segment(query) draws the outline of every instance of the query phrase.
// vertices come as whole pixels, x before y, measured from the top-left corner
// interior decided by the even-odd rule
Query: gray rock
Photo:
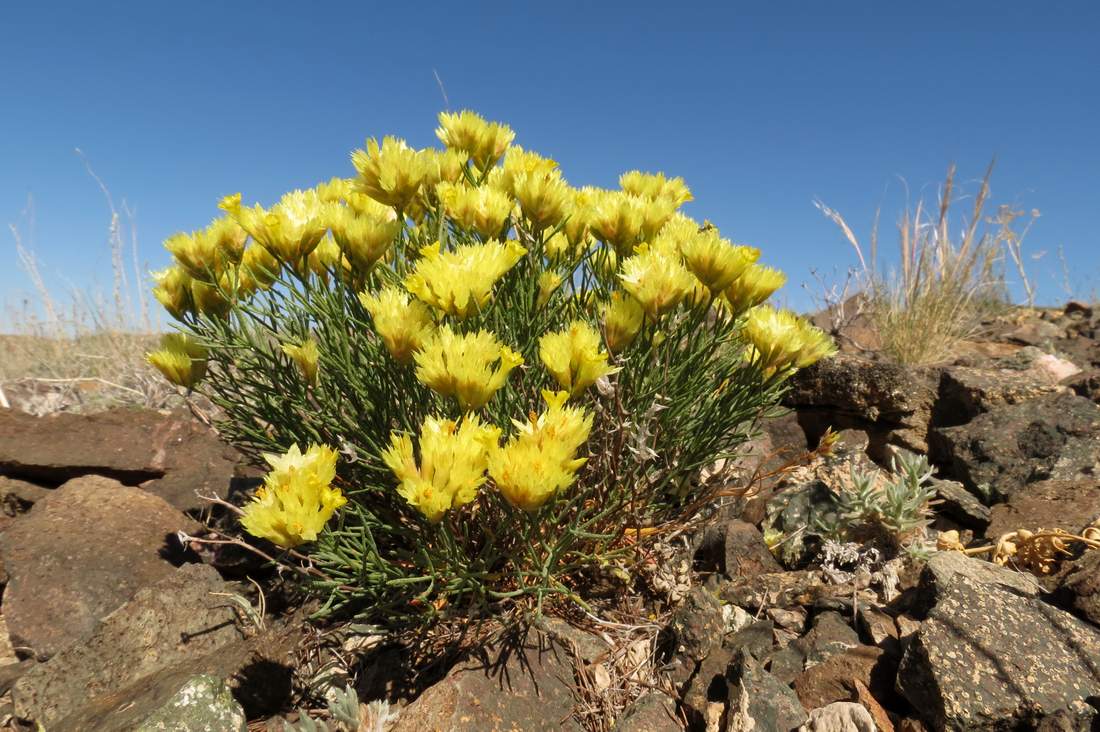
[[[768,502],[766,509],[765,529],[783,533],[784,540],[777,549],[777,556],[784,566],[791,568],[802,568],[815,555],[822,538],[814,529],[818,522],[823,522],[836,513],[835,495],[823,481],[815,480],[806,484],[786,487]]]
[[[86,706],[95,702],[119,704],[130,696],[126,689],[148,686],[148,679],[184,666],[182,682],[198,673],[212,673],[211,665],[229,663],[232,653],[227,650],[243,638],[235,624],[236,614],[226,600],[210,593],[231,591],[214,570],[206,565],[185,565],[155,584],[138,591],[129,602],[102,620],[87,638],[58,652],[47,662],[30,669],[13,687],[13,698],[17,717],[36,720],[49,729],[91,729],[103,727],[73,727],[54,723],[70,715],[81,715]],[[179,691],[178,683],[171,692]]]
[[[668,629],[672,638],[674,663],[673,680],[678,685],[683,684],[695,673],[697,665],[713,651],[721,646],[725,633],[725,622],[720,601],[703,587],[693,587],[670,619]]]
[[[803,732],[876,732],[877,727],[869,711],[856,702],[835,702],[826,706],[810,711],[807,722],[799,729]]]
[[[223,680],[209,675],[198,675],[185,682],[176,694],[141,723],[136,732],[246,732],[247,722],[244,712]]]
[[[1081,558],[1077,559],[1062,581],[1060,593],[1067,595],[1067,603],[1082,616],[1094,624],[1100,627],[1100,551],[1087,551]]]
[[[680,722],[675,701],[666,694],[655,692],[648,692],[637,698],[626,708],[613,727],[611,732],[681,732],[683,726]]]
[[[825,611],[815,617],[810,631],[795,643],[803,653],[806,659],[806,668],[823,662],[832,656],[847,650],[861,645],[858,634],[838,612]]]
[[[939,391],[933,412],[933,424],[940,427],[954,426],[964,424],[979,415],[1001,406],[1015,404],[1047,394],[1058,392],[1060,388],[1038,375],[1011,369],[992,369],[951,366],[943,370],[939,386]]]
[[[748,655],[738,655],[727,672],[729,708],[733,710],[745,707],[744,712],[754,721],[753,732],[787,732],[800,726],[807,718],[806,713],[794,692],[785,684],[766,671],[758,662]]]
[[[502,732],[514,730],[581,732],[580,725],[572,718],[574,674],[570,650],[536,630],[520,641],[492,644],[461,661],[439,682],[429,688],[403,710],[391,732],[422,732],[426,730],[448,730],[452,732]]]
[[[944,515],[958,522],[962,525],[974,528],[983,528],[988,525],[991,518],[991,509],[983,504],[976,495],[968,490],[962,483],[955,481],[932,479],[931,484],[940,503],[936,508],[936,512]]]
[[[774,557],[765,543],[759,530],[753,525],[743,521],[731,521],[726,525],[724,547],[726,576],[730,578],[749,577],[764,573],[781,571],[782,567]]]
[[[934,462],[946,468],[954,478],[981,497],[987,505],[1003,501],[1027,484],[1047,479],[1072,480],[1082,475],[1100,473],[1100,406],[1084,398],[1071,394],[1054,394],[999,408],[978,416],[966,425],[933,429],[930,435],[931,453]]]
[[[956,575],[908,646],[897,675],[897,688],[936,730],[995,730],[1032,728],[1045,717],[1061,712],[1077,719],[1095,712],[1085,701],[1100,694],[1100,633],[1080,620],[1035,598],[1026,597]]]
[[[14,644],[30,648],[41,658],[49,657],[65,647],[86,637],[99,620],[128,601],[137,590],[173,574],[174,531],[194,531],[198,525],[155,495],[97,475],[71,480],[44,498],[0,536],[0,556],[10,578],[4,596],[4,614]],[[182,553],[176,543],[176,559]]]
[[[1029,597],[1039,596],[1040,585],[1034,576],[967,556],[957,551],[942,551],[933,553],[922,570],[913,610],[915,614],[924,615],[939,601],[956,576],[962,576],[977,584],[1001,589]]]
[[[1005,533],[1022,528],[1034,531],[1040,528],[1049,529],[1061,529],[1077,534],[1100,516],[1100,478],[1092,476],[1071,480],[1049,480],[1030,483],[1013,493],[1006,503],[992,506],[990,523],[985,532],[986,538],[994,542]]]

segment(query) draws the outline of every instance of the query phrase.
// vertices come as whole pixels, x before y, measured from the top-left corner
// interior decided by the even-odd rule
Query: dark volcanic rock
[[[991,522],[985,532],[987,538],[994,541],[1005,533],[1022,528],[1034,531],[1040,528],[1049,529],[1063,529],[1071,533],[1077,533],[1100,517],[1100,478],[1092,476],[1072,481],[1049,480],[1029,484],[1014,493],[1006,503],[997,505],[992,508]]]
[[[681,732],[684,726],[680,723],[675,701],[668,695],[658,692],[647,692],[632,702],[623,712],[612,729],[612,732]]]
[[[195,531],[198,525],[155,495],[97,476],[73,479],[44,498],[0,536],[0,556],[11,578],[3,597],[4,615],[15,644],[28,647],[41,656],[49,656],[88,635],[99,620],[128,601],[137,590],[173,574],[182,553],[173,537],[177,530]]]
[[[1084,398],[1070,394],[1055,394],[996,409],[979,416],[966,425],[934,429],[930,436],[933,460],[990,504],[1003,500],[1028,483],[1049,479],[1071,480],[1083,474],[1096,474],[1100,465],[1100,406]]]
[[[784,404],[797,410],[799,419],[811,444],[815,444],[828,426],[834,429],[855,428],[867,432],[871,439],[870,449],[873,455],[888,443],[921,452],[927,450],[926,436],[939,378],[935,369],[915,369],[893,364],[871,361],[843,354],[819,362],[795,374],[790,381],[790,390],[784,398]]]
[[[186,414],[127,409],[116,409],[88,415],[63,412],[37,418],[14,410],[0,410],[0,474],[45,484],[58,485],[78,476],[93,474],[114,478],[126,485],[141,486],[181,510],[192,511],[205,507],[196,494],[225,496],[241,458],[237,452],[220,441],[214,433]]]
[[[810,710],[835,702],[850,700],[857,681],[872,690],[879,699],[888,696],[894,681],[897,659],[891,660],[881,648],[861,645],[847,649],[804,671],[794,679],[794,689],[804,708]]]
[[[759,530],[751,524],[741,521],[731,521],[726,526],[724,546],[725,560],[725,574],[730,578],[750,577],[765,573],[782,571],[782,567],[770,552]]]
[[[967,556],[960,552],[950,551],[941,551],[933,554],[922,569],[913,609],[914,614],[922,615],[928,612],[940,599],[958,575],[975,584],[1011,592],[1028,597],[1038,597],[1041,588],[1034,576]]]
[[[991,516],[990,508],[982,503],[976,495],[968,490],[963,484],[956,481],[933,479],[930,483],[936,492],[936,496],[941,502],[936,511],[958,522],[962,525],[974,528],[983,528],[989,523]]]
[[[727,674],[729,707],[731,714],[742,708],[755,723],[751,729],[763,732],[787,732],[798,727],[806,720],[807,716],[794,692],[785,684],[771,675],[754,659],[747,655],[739,655],[731,665]]]
[[[1085,701],[1100,694],[1100,632],[1074,617],[1035,598],[1028,598],[956,576],[909,644],[897,676],[898,689],[935,729],[995,730],[1032,728],[1044,717],[1063,711],[1076,718],[1096,712]]]
[[[89,725],[69,723],[97,709],[99,714],[111,714],[115,707],[125,708],[136,697],[138,688],[147,688],[150,679],[161,673],[181,673],[180,682],[198,673],[225,674],[226,668],[214,669],[227,663],[234,654],[224,650],[243,639],[235,624],[236,613],[225,599],[210,593],[230,591],[214,569],[204,565],[185,565],[155,584],[138,592],[131,601],[102,621],[84,642],[74,644],[27,672],[12,688],[17,717],[36,720],[49,729],[120,729],[116,726]],[[166,694],[179,689],[178,684]]]
[[[959,366],[951,366],[943,371],[939,387],[939,393],[933,412],[933,423],[937,426],[947,427],[964,424],[979,415],[1001,406],[1016,404],[1046,394],[1058,392],[1060,388],[1038,374],[1008,369],[983,369]]]
[[[803,652],[807,667],[821,663],[833,656],[860,645],[858,634],[838,612],[826,611],[815,616],[810,632],[793,643]]]
[[[1072,567],[1066,574],[1062,583],[1061,592],[1068,594],[1068,604],[1095,625],[1100,626],[1100,551],[1086,551],[1082,557],[1075,561]]]

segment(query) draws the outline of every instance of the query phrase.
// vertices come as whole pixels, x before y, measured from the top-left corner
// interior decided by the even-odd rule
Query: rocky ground
[[[618,732],[820,730],[1022,729],[1081,730],[1100,728],[1100,554],[1085,541],[1027,539],[1041,530],[1100,541],[1100,313],[1073,302],[1064,309],[1018,311],[994,321],[984,338],[964,344],[950,363],[917,369],[892,365],[854,346],[800,374],[786,398],[792,413],[771,423],[737,466],[731,487],[758,475],[755,494],[725,503],[707,526],[654,547],[644,582],[660,601],[641,605],[636,623],[602,618],[546,618],[522,637],[471,629],[479,642],[450,645],[463,651],[433,657],[430,673],[414,647],[349,626],[306,623],[301,600],[258,560],[231,544],[200,542],[228,521],[201,497],[237,500],[255,484],[256,473],[190,414],[134,410],[31,416],[14,407],[0,411],[0,686],[5,724],[14,729],[81,730],[614,730]],[[895,457],[926,454],[935,468],[931,523],[900,537],[835,537],[822,527],[838,493],[852,489],[852,472],[883,478]],[[838,432],[831,450],[801,459],[829,430]]]

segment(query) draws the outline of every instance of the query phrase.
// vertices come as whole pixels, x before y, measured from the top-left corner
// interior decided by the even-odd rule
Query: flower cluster
[[[219,429],[253,456],[264,454],[272,469],[241,521],[246,530],[286,548],[304,545],[325,590],[348,600],[349,586],[362,588],[361,605],[416,604],[480,593],[491,583],[498,599],[565,585],[554,578],[555,563],[574,568],[621,550],[623,526],[654,527],[688,518],[679,514],[707,497],[694,471],[735,448],[780,393],[789,374],[833,353],[830,339],[803,319],[765,305],[785,276],[761,263],[761,249],[734,241],[683,211],[693,194],[682,178],[634,170],[622,174],[615,190],[571,185],[556,161],[515,144],[511,127],[462,111],[439,114],[437,136],[444,147],[415,148],[399,137],[372,138],[352,154],[349,172],[261,206],[233,193],[220,201],[221,216],[204,228],[168,238],[171,266],[155,275],[155,296],[180,325],[147,360],[176,385],[200,390],[219,407]],[[335,488],[336,452],[321,444],[340,447],[340,480],[350,495]],[[324,529],[337,510],[339,530]]]

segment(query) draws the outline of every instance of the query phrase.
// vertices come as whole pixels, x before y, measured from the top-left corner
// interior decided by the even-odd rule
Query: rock
[[[1066,604],[1095,625],[1100,626],[1100,550],[1088,551],[1080,558],[1075,561],[1063,579],[1059,594],[1068,595]]]
[[[923,453],[927,448],[927,429],[939,379],[938,372],[933,369],[916,369],[842,354],[819,362],[810,367],[799,371],[789,380],[790,389],[782,400],[785,405],[798,411],[800,422],[811,445],[816,443],[827,427],[838,429],[854,428],[866,431],[871,437],[871,452],[873,457],[880,446],[891,443]]]
[[[742,654],[735,658],[728,671],[727,680],[729,685],[728,698],[730,711],[738,709],[755,722],[751,729],[755,732],[787,732],[800,726],[806,719],[806,714],[794,693],[789,687],[764,670],[760,664],[750,656]]]
[[[174,540],[174,532],[183,529],[193,532],[198,526],[159,497],[101,476],[89,476],[69,481],[41,500],[0,537],[0,555],[10,578],[4,597],[4,614],[15,645],[29,647],[40,657],[49,657],[65,647],[86,637],[100,620],[129,600],[136,591],[176,572],[171,559],[181,560],[182,550]]]
[[[1053,342],[1065,336],[1064,330],[1051,322],[1035,318],[1028,318],[1020,326],[1006,335],[1008,339],[1024,345],[1043,348],[1050,347]]]
[[[1100,678],[1095,661],[1100,657],[1100,633],[1080,620],[1035,598],[1025,597],[957,574],[908,646],[897,676],[898,689],[935,730],[952,729],[983,730],[1032,728],[1044,717],[1063,710],[1076,719],[1090,712],[1086,699],[1100,695]]]
[[[773,652],[767,659],[767,670],[784,684],[790,684],[805,668],[805,654],[796,644],[792,643]]]
[[[490,645],[457,664],[441,681],[433,685],[405,708],[390,732],[421,732],[425,730],[447,730],[453,732],[502,732],[514,730],[548,731],[569,730],[580,732],[581,728],[572,717],[574,700],[571,689],[574,679],[572,662],[568,650],[536,630],[524,639]]]
[[[23,513],[39,500],[50,494],[51,490],[42,486],[27,481],[19,480],[0,475],[0,508],[5,514],[12,516]]]
[[[120,705],[133,699],[133,686],[152,687],[151,679],[158,673],[170,674],[177,671],[185,675],[171,683],[166,699],[181,688],[182,682],[198,673],[218,673],[213,670],[231,662],[234,654],[227,650],[242,638],[235,624],[236,614],[226,600],[211,593],[231,591],[213,568],[191,564],[181,567],[157,583],[138,591],[130,601],[101,621],[84,641],[72,644],[29,671],[12,687],[15,710],[20,718],[37,720],[48,729],[88,729],[119,728],[90,725],[73,726],[59,721],[67,717],[79,718],[94,707],[96,714],[108,714]]]
[[[725,602],[755,611],[761,608],[777,607],[781,608],[810,607],[833,609],[851,607],[853,594],[857,594],[857,589],[851,581],[837,584],[826,582],[819,570],[799,570],[787,572],[765,574],[722,583],[718,589],[718,596]]]
[[[763,659],[771,650],[774,643],[774,625],[770,619],[764,619],[751,624],[728,637],[723,643],[724,648],[735,650],[741,653],[747,654],[757,659]]]
[[[807,620],[807,611],[803,608],[794,608],[790,609],[778,608],[769,608],[767,614],[776,626],[788,630],[794,631],[800,635],[804,630]]]
[[[1093,368],[1077,374],[1066,379],[1063,384],[1075,393],[1094,402],[1100,403],[1100,369]]]
[[[670,619],[668,630],[672,640],[674,665],[678,670],[673,672],[674,683],[681,684],[694,674],[697,666],[714,650],[721,646],[725,629],[725,621],[721,604],[717,598],[701,587],[693,587]]]
[[[810,710],[838,701],[850,700],[855,681],[862,683],[880,697],[888,696],[893,685],[896,660],[892,663],[883,650],[876,647],[861,645],[831,656],[823,662],[808,668],[794,679],[794,690],[806,710]]]
[[[800,730],[807,732],[876,732],[876,726],[871,714],[862,705],[852,702],[835,702],[825,706],[811,711],[807,720]]]
[[[932,554],[922,570],[914,604],[912,608],[914,614],[923,616],[936,604],[956,577],[961,576],[978,585],[1005,590],[1028,597],[1039,596],[1040,585],[1034,576],[997,565],[987,561],[970,557],[956,551],[940,551]]]
[[[1040,528],[1049,529],[1061,529],[1076,534],[1100,517],[1100,478],[1091,476],[1070,481],[1048,480],[1028,484],[1012,494],[1006,503],[994,506],[991,511],[991,521],[985,532],[986,539],[995,541],[1004,534],[1022,528],[1034,531]]]
[[[899,648],[899,635],[897,625],[894,618],[880,608],[872,605],[860,605],[856,610],[857,621],[859,630],[870,643],[892,653],[897,652]]]
[[[186,681],[173,697],[147,717],[137,728],[137,732],[247,732],[247,722],[244,712],[223,680],[209,675],[198,675]]]
[[[647,692],[635,700],[626,708],[613,727],[611,732],[680,732],[683,728],[678,715],[675,701],[668,695],[657,692]]]
[[[894,726],[890,716],[862,681],[854,680],[852,684],[853,688],[854,700],[864,707],[870,714],[876,727],[879,732],[894,732]]]
[[[857,634],[839,613],[827,611],[819,614],[814,619],[812,628],[804,637],[795,642],[805,655],[807,668],[820,663],[837,654],[861,645]]]
[[[805,484],[787,486],[773,497],[766,507],[765,530],[781,534],[784,540],[777,548],[777,556],[784,566],[791,568],[802,568],[814,557],[822,537],[812,528],[819,522],[836,513],[834,494],[827,484],[817,479]]]
[[[1047,377],[1009,369],[993,369],[952,366],[942,372],[938,394],[932,414],[933,425],[941,427],[947,427],[965,424],[975,417],[1002,406],[1015,404],[1047,394],[1059,391],[1059,387]]]
[[[142,487],[183,511],[197,511],[206,506],[195,494],[225,496],[241,458],[237,452],[220,441],[213,432],[186,414],[121,408],[87,415],[63,412],[37,418],[14,410],[0,410],[0,474],[50,485],[59,485],[75,477],[92,474],[113,478],[126,485]]]
[[[761,533],[754,525],[741,521],[731,521],[726,526],[724,548],[726,576],[732,579],[743,577],[751,577],[759,574],[782,571],[782,567],[771,553],[764,541]]]
[[[962,483],[955,481],[941,480],[933,478],[931,484],[940,503],[936,508],[937,513],[944,515],[956,521],[962,525],[973,528],[983,528],[989,523],[991,516],[990,508],[983,504],[976,495],[970,492]]]
[[[1055,394],[996,409],[975,418],[969,423],[961,426],[934,429],[930,436],[933,461],[945,467],[951,475],[990,504],[1005,500],[1027,483],[1048,479],[1072,480],[1082,474],[1100,474],[1100,406],[1084,398],[1071,394]]]

